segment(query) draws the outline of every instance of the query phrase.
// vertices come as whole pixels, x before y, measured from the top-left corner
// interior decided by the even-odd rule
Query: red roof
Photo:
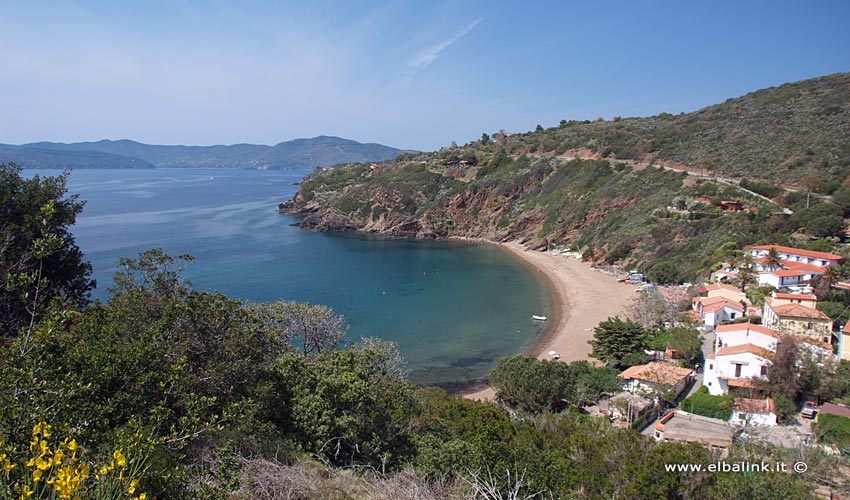
[[[843,260],[842,256],[834,254],[814,251],[790,247],[775,245],[761,245],[749,247],[749,248],[757,250],[770,250],[771,248],[775,248],[777,252],[781,252],[784,253],[828,260]]]
[[[692,369],[674,366],[668,363],[653,362],[648,364],[633,366],[622,372],[619,377],[627,380],[631,379],[635,379],[672,386],[676,385],[681,381],[691,375],[693,371]]]
[[[850,321],[848,321],[842,328],[842,332],[848,334],[850,334]]]
[[[828,320],[831,318],[821,311],[816,309],[804,306],[800,304],[786,304],[774,307],[770,303],[766,301],[766,304],[770,305],[776,314],[779,316],[814,319]]]
[[[797,338],[799,338],[801,342],[804,342],[828,350],[832,353],[832,347],[830,344],[820,340],[803,336]]]
[[[715,283],[713,284],[709,284],[703,288],[707,291],[721,289],[725,289],[741,293],[741,291],[738,287],[730,285],[723,283]]]
[[[729,387],[739,387],[755,389],[759,387],[751,379],[741,378],[734,378],[726,380]]]
[[[817,297],[812,294],[804,294],[782,293],[775,293],[773,297],[781,299],[798,300],[813,301],[817,301]]]
[[[777,338],[781,337],[776,330],[774,330],[761,325],[749,323],[740,323],[738,324],[727,324],[716,327],[715,331],[718,333],[737,331],[753,331]]]
[[[753,344],[742,344],[740,345],[722,348],[717,350],[715,354],[717,356],[724,356],[745,353],[751,353],[766,359],[770,358],[774,354],[768,350]]]
[[[820,274],[824,273],[826,266],[819,266],[800,262],[788,261],[783,261],[782,265],[787,269],[799,271],[809,273],[815,273]]]
[[[775,408],[773,400],[771,398],[763,399],[754,399],[739,397],[734,399],[733,408],[736,411],[752,414],[770,414],[774,412]]]

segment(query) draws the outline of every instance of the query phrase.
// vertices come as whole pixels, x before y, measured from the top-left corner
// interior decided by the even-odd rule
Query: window
[[[761,366],[760,370],[760,374],[761,376],[766,377],[767,375],[767,366]]]
[[[807,324],[807,330],[812,330],[813,328],[813,323],[809,322]]]
[[[661,439],[662,435],[661,432],[657,431],[655,433],[655,438],[657,439]]]
[[[709,365],[709,369],[712,370],[713,370],[713,363],[710,363]]]
[[[742,369],[742,365],[740,364],[735,364],[735,378],[739,378],[741,377]]]

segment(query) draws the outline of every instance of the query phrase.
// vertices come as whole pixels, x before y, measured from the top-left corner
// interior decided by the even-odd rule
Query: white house
[[[758,272],[758,282],[760,286],[771,286],[775,288],[782,288],[799,285],[807,281],[805,272],[787,269],[779,269],[777,270],[763,270]]]
[[[760,399],[752,399],[739,397],[734,399],[733,408],[733,412],[729,422],[738,425],[774,426],[778,424],[778,419],[775,410],[775,406],[772,398]]]
[[[738,318],[743,317],[745,313],[745,305],[723,296],[717,296],[713,297],[696,297],[694,300],[693,308],[698,319],[701,319],[706,331],[711,331],[723,322]]]
[[[774,245],[750,246],[749,251],[756,261],[755,268],[759,271],[758,281],[761,286],[769,285],[775,288],[780,288],[798,285],[809,281],[816,276],[822,275],[828,266],[840,264],[843,259],[841,256],[834,254]],[[764,264],[771,249],[775,249],[781,260],[782,269],[770,269]]]
[[[718,349],[715,353],[707,356],[704,377],[704,383],[711,395],[720,395],[728,393],[729,387],[754,387],[753,381],[767,377],[767,369],[770,364],[773,352],[757,345],[747,343]]]
[[[789,264],[794,263],[808,264],[816,267],[823,268],[832,265],[839,265],[844,258],[839,255],[828,253],[775,245],[761,245],[748,247],[751,255],[755,258],[758,268],[762,269],[761,264],[768,255],[771,249],[775,249],[780,258]]]
[[[780,335],[777,331],[760,325],[749,323],[738,323],[718,326],[715,330],[716,335],[715,342],[715,352],[721,349],[731,347],[750,344],[775,352]]]

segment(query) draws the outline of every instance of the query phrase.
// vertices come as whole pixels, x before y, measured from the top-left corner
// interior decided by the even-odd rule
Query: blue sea
[[[326,234],[305,231],[292,226],[299,219],[277,213],[277,205],[297,192],[297,183],[308,171],[159,169],[155,170],[76,170],[69,177],[69,193],[78,193],[87,203],[73,230],[77,242],[93,265],[98,286],[94,297],[107,300],[118,257],[133,257],[145,249],[160,247],[170,254],[192,254],[198,258],[186,274],[197,289],[220,291],[228,295],[255,301],[297,300],[328,305],[344,316],[350,326],[348,338],[376,337],[397,342],[414,382],[447,384],[473,380],[486,374],[500,357],[517,354],[540,333],[541,325],[531,322],[531,314],[548,314],[545,286],[531,270],[498,247],[444,242],[403,241],[360,237],[350,234]],[[29,171],[25,175],[55,175],[48,171]]]

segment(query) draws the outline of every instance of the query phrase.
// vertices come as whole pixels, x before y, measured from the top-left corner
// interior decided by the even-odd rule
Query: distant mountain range
[[[13,162],[27,168],[67,168],[94,169],[117,168],[232,168],[287,169],[310,168],[347,163],[376,162],[395,158],[402,150],[374,143],[362,143],[333,136],[320,136],[314,138],[285,141],[273,146],[245,144],[205,146],[151,145],[128,140],[69,143],[40,142],[21,145],[0,144],[0,163]]]

